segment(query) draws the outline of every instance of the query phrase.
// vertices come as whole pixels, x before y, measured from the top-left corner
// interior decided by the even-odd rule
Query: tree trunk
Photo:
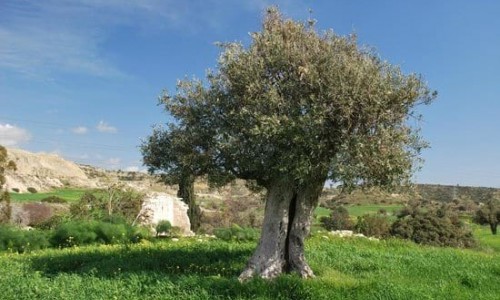
[[[194,185],[195,179],[193,175],[188,175],[182,177],[179,183],[179,189],[177,195],[184,202],[188,205],[188,215],[190,222],[190,227],[193,232],[196,232],[199,228],[201,224],[201,210],[196,203],[194,191]]]
[[[494,222],[490,223],[490,228],[493,235],[496,235],[497,233],[497,227],[498,223],[492,223]]]
[[[284,272],[297,272],[304,278],[315,276],[304,258],[304,240],[309,233],[312,213],[317,204],[324,182],[316,182],[301,188],[289,181],[282,180],[272,185],[268,188],[263,226],[259,243],[245,270],[241,273],[239,280],[244,281],[256,276],[264,278],[273,278]]]

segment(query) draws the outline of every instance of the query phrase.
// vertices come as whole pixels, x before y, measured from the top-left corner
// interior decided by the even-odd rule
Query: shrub
[[[12,251],[22,253],[40,249],[47,248],[50,244],[47,237],[46,233],[42,231],[34,230],[26,231],[28,230],[23,230],[10,226],[2,225],[0,228],[0,250],[5,251]]]
[[[107,222],[91,221],[83,221],[71,221],[60,225],[55,229],[50,241],[53,246],[58,247],[68,247],[92,244],[114,244],[132,242],[138,242],[149,237],[151,235],[143,228],[130,226],[126,224],[120,223],[116,224]]]
[[[475,241],[470,230],[464,226],[457,216],[452,214],[448,211],[442,209],[414,210],[412,214],[406,215],[400,218],[392,224],[391,231],[391,235],[399,238],[408,239],[420,244],[425,244],[437,246],[468,247],[475,247]]]
[[[28,187],[27,190],[28,192],[33,193],[37,193],[38,192],[35,188],[31,187]]]
[[[65,203],[69,202],[67,200],[57,196],[49,196],[40,200],[41,202],[46,203]]]
[[[50,240],[51,244],[56,247],[70,247],[75,246],[95,243],[97,238],[97,234],[95,232],[95,228],[96,222],[72,221],[74,222],[70,222],[62,224],[55,229],[55,231]]]
[[[16,193],[19,193],[20,191],[20,189],[18,188],[12,188],[11,190]]]
[[[362,216],[358,217],[356,226],[355,227],[356,231],[366,236],[370,236],[380,238],[384,238],[390,236],[390,230],[391,226],[389,221],[386,216],[379,214],[367,214]]]
[[[44,204],[40,203],[27,203],[23,205],[23,209],[27,217],[26,224],[26,225],[31,226],[36,226],[46,221],[52,217],[53,215],[52,209],[48,206]]]
[[[234,224],[229,228],[218,228],[214,230],[214,235],[218,238],[225,241],[236,241],[240,242],[247,241],[257,241],[260,235],[258,230],[254,228],[245,227],[241,227],[235,224]]]
[[[117,224],[101,222],[96,223],[94,228],[96,235],[96,242],[104,244],[116,244],[125,242],[129,240],[128,236],[128,232],[127,228],[125,224]]]
[[[157,236],[164,235],[170,235],[170,230],[171,232],[172,227],[171,223],[167,220],[161,220],[156,226],[156,234]]]
[[[320,220],[322,227],[330,231],[333,230],[350,230],[353,228],[353,224],[349,216],[347,209],[341,206],[335,206],[332,210],[329,217],[324,216]]]

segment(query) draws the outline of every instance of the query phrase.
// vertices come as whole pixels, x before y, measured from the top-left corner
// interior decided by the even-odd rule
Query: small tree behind
[[[500,192],[496,192],[490,200],[483,206],[478,209],[473,219],[474,222],[481,225],[489,225],[493,235],[497,235],[497,227],[500,222]]]
[[[329,217],[325,216],[320,219],[320,221],[323,227],[328,230],[351,230],[353,227],[353,223],[351,220],[347,209],[342,206],[337,206],[332,209]]]

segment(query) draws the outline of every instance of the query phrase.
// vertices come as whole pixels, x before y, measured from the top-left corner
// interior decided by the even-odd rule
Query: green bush
[[[333,230],[350,230],[353,228],[353,224],[348,213],[347,209],[342,206],[335,206],[328,217],[325,216],[320,219],[322,225],[325,229],[330,231]]]
[[[139,227],[135,227],[122,223],[113,223],[98,221],[71,221],[60,225],[55,229],[50,241],[54,247],[68,247],[92,244],[116,244],[132,242],[137,242],[149,238],[150,234],[147,230]]]
[[[242,227],[234,224],[229,228],[218,228],[214,230],[214,235],[218,238],[225,241],[236,241],[240,242],[247,241],[257,241],[260,235],[258,230],[254,228]]]
[[[385,238],[390,235],[390,231],[391,225],[389,221],[386,216],[379,214],[366,214],[357,218],[357,223],[355,227],[356,231],[370,237]]]
[[[474,247],[476,243],[471,232],[456,215],[451,214],[442,207],[440,209],[414,210],[409,214],[401,213],[399,219],[394,222],[391,227],[391,235],[395,237],[411,240],[417,243],[438,246],[465,247]]]
[[[66,223],[62,224],[55,229],[55,231],[50,240],[51,244],[56,247],[69,247],[82,245],[96,243],[97,235],[95,231],[97,222],[93,221],[73,221]]]
[[[103,222],[99,222],[95,224],[96,242],[104,244],[116,244],[123,243],[129,240],[127,226],[124,224],[116,224]]]
[[[36,230],[24,230],[20,229],[10,226],[4,225],[0,225],[0,251],[11,251],[21,253],[28,252],[34,250],[42,249],[46,248],[50,246],[46,233],[42,231]]]
[[[69,202],[67,200],[57,196],[49,196],[40,200],[41,202],[48,203],[65,203]]]
[[[167,220],[161,220],[156,226],[156,235],[158,236],[162,234],[166,235],[170,235],[170,230],[171,232],[172,227],[171,223]]]
[[[37,193],[38,192],[35,188],[31,187],[28,187],[27,190],[28,192],[33,193]]]

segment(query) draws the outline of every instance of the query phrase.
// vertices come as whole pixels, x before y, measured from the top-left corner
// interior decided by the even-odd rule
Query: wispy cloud
[[[9,124],[0,124],[0,144],[6,146],[15,146],[21,144],[30,140],[32,135],[26,130],[22,128]]]
[[[96,128],[99,132],[106,133],[115,133],[118,131],[116,127],[112,126],[111,126],[107,123],[101,120],[96,127]]]
[[[84,126],[77,126],[79,127],[75,127],[71,129],[72,132],[76,134],[82,135],[87,133],[88,132],[88,128]]]
[[[170,29],[192,33],[208,28],[215,30],[225,30],[227,24],[237,18],[237,13],[248,11],[257,12],[270,5],[271,1],[259,0],[229,1],[225,0],[187,1],[163,0],[49,0],[42,1],[34,0],[19,1],[14,0],[3,0],[0,12],[0,41],[7,41],[0,43],[0,69],[5,69],[30,76],[45,77],[62,72],[104,77],[128,76],[110,61],[104,45],[115,28],[124,26],[135,29],[139,32],[157,32]],[[303,7],[304,1],[281,0],[272,2],[284,7]]]

